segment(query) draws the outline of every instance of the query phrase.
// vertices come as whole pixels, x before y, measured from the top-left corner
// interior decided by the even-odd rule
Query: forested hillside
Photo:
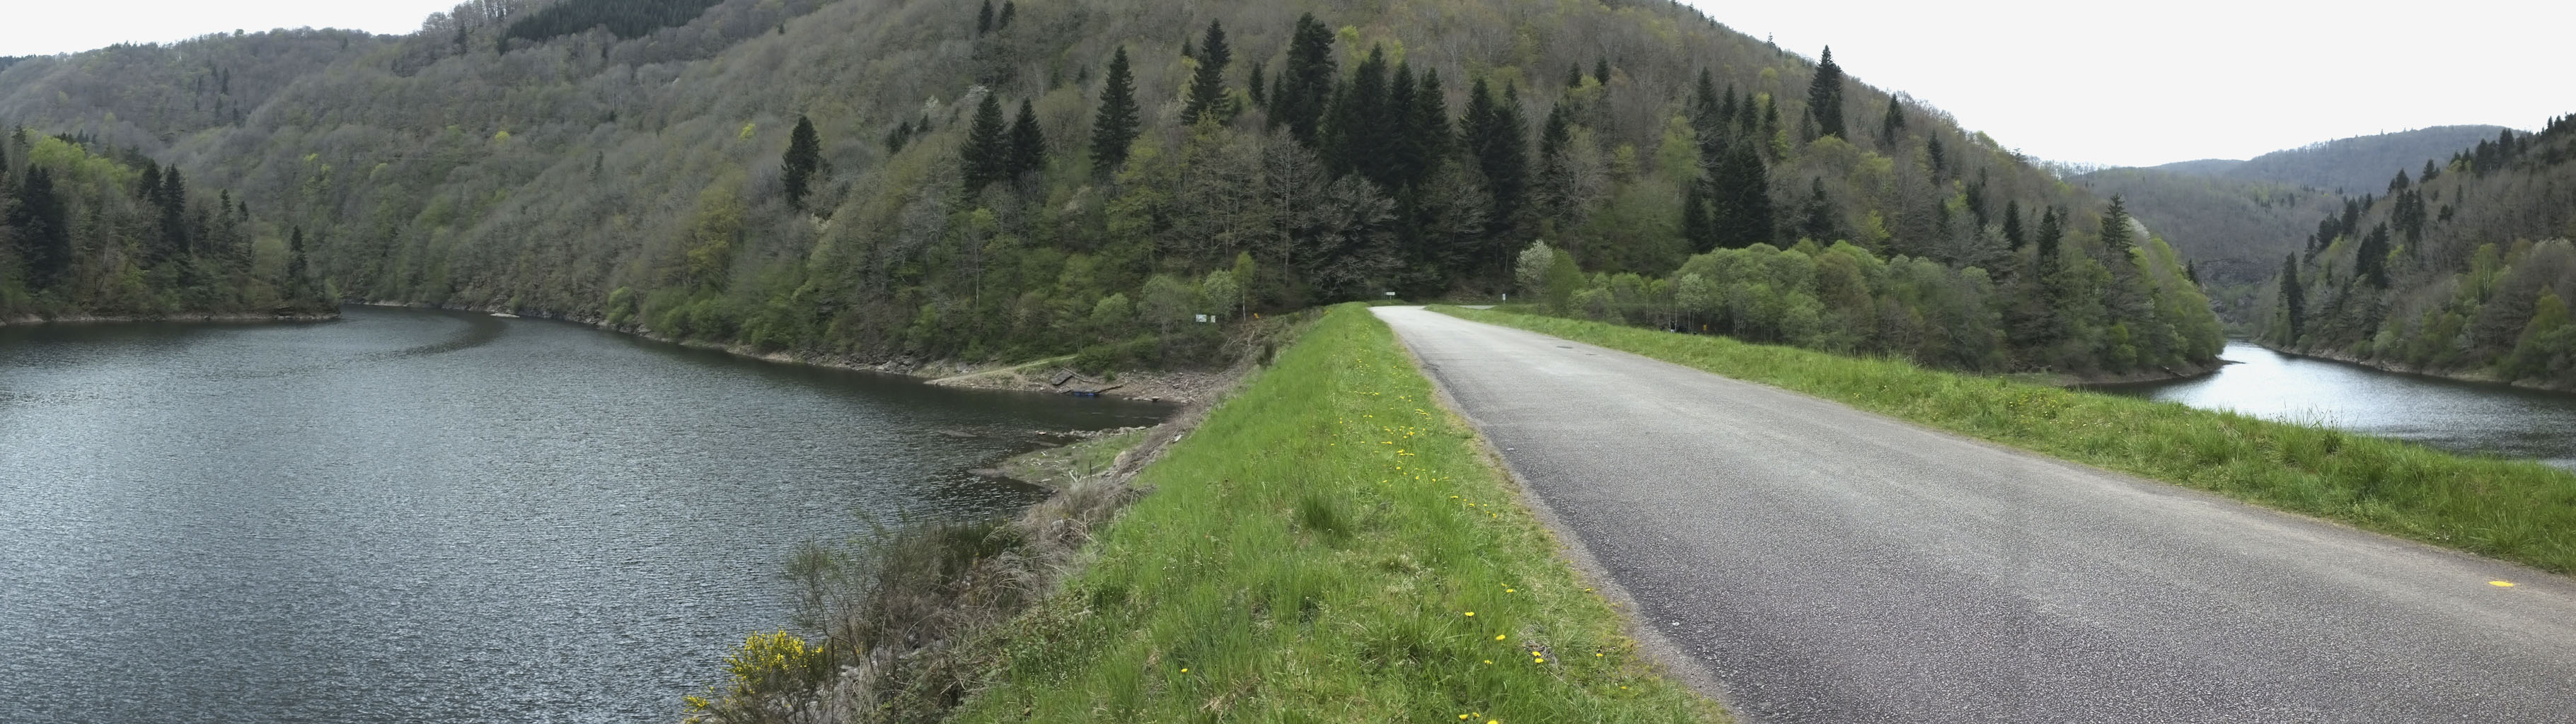
[[[25,61],[0,73],[0,110],[33,125],[134,145],[307,228],[318,274],[342,297],[465,304],[598,318],[659,333],[810,354],[987,359],[1085,351],[1092,364],[1189,359],[1220,334],[1195,320],[1393,293],[1413,297],[1514,292],[1520,256],[1541,242],[1565,272],[1543,279],[1551,300],[1609,315],[1838,349],[1899,351],[1969,368],[2109,371],[2206,361],[2218,348],[2213,318],[2165,242],[1931,107],[1848,79],[1825,52],[1813,60],[1729,30],[1690,9],[1662,2],[1177,3],[1166,0],[1016,0],[997,3],[783,0],[625,3],[477,0],[405,37],[337,39],[326,31],[206,39]],[[205,59],[251,41],[319,48],[322,54],[251,69]],[[243,79],[302,68],[278,90]]]
[[[316,289],[305,282],[305,256],[293,231],[280,238],[277,227],[261,222],[226,190],[207,194],[177,169],[164,170],[152,162],[102,153],[88,139],[44,136],[20,128],[0,136],[0,321],[78,317],[155,317],[175,314],[312,313],[330,309]]]
[[[2366,195],[2320,220],[2307,248],[2280,261],[2280,274],[2264,295],[2265,342],[2289,349],[2436,373],[2480,375],[2562,387],[2576,387],[2576,327],[2570,327],[2566,300],[2576,297],[2576,188],[2576,115],[2552,119],[2538,135],[2505,131],[2411,174],[2401,171],[2385,184],[2385,194]]]
[[[2426,162],[2447,157],[2482,140],[2495,138],[2504,126],[2454,125],[2331,140],[2293,149],[2273,152],[2223,167],[2205,162],[2184,162],[2156,168],[2188,174],[2209,175],[2254,182],[2266,182],[2352,195],[2377,191],[2395,170],[2417,168]]]

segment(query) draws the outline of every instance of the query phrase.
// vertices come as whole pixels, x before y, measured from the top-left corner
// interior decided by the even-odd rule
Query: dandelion
[[[1476,614],[1472,611],[1468,611],[1463,614],[1468,617],[1472,617]]]
[[[1499,634],[1493,638],[1499,642],[1501,640],[1505,640],[1506,635],[1502,634]]]

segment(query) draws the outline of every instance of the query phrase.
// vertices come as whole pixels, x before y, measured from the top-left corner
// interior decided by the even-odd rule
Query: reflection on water
[[[2201,408],[2234,410],[2269,418],[2313,423],[2378,436],[2402,439],[2459,452],[2537,459],[2556,466],[2576,468],[2576,395],[2388,372],[2357,365],[2285,355],[2252,344],[2230,343],[2222,357],[2235,362],[2212,376],[2185,381],[2103,387],[2102,391],[2177,402]]]
[[[713,680],[724,648],[788,615],[776,572],[796,542],[862,534],[866,516],[989,516],[1029,503],[1037,491],[961,473],[1024,447],[1030,431],[1139,425],[1163,410],[1130,403],[937,388],[877,375],[752,361],[549,322],[450,313],[357,308],[341,322],[287,325],[157,324],[0,328],[0,628],[0,722],[674,722],[678,696]]]

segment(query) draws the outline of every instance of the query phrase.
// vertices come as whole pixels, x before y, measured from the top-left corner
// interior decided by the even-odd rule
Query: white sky
[[[2537,130],[2549,117],[2576,111],[2576,55],[2570,55],[2576,6],[2563,0],[2488,0],[2400,5],[2378,1],[2182,0],[2125,3],[2009,0],[1917,1],[1685,0],[1722,23],[1810,57],[1829,44],[1846,73],[1883,89],[1902,92],[1956,115],[1962,124],[2040,159],[2144,166],[2203,158],[2244,158],[2330,139],[2440,125],[2487,124]]]
[[[2139,166],[2202,158],[2242,158],[2328,139],[2447,124],[2495,124],[2532,130],[2552,115],[2576,112],[2576,56],[2568,55],[2567,27],[2576,26],[2576,5],[2559,0],[2487,0],[2429,5],[2356,1],[2202,0],[2126,3],[2008,0],[1933,1],[1685,0],[1730,27],[1810,56],[1829,43],[1847,72],[1878,87],[1905,92],[1956,115],[1964,125],[2041,159]],[[171,41],[212,32],[304,26],[354,28],[380,33],[411,32],[429,12],[451,9],[457,0],[91,0],[77,3],[12,1],[0,18],[0,56],[72,52],[123,42]]]

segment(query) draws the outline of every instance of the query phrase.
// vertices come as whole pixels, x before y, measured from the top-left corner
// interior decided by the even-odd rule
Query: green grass
[[[1854,358],[1786,347],[1747,344],[1723,337],[1688,335],[1526,314],[1434,307],[1453,316],[1554,335],[1821,397],[1882,414],[2099,467],[2122,471],[2557,572],[2576,572],[2576,474],[2533,462],[2465,457],[2409,443],[2160,402],[1921,369],[1902,360]]]
[[[982,640],[1002,648],[984,688],[961,705],[953,721],[1280,722],[1495,721],[1507,723],[1724,721],[1718,708],[1660,673],[1622,632],[1620,618],[1559,557],[1556,542],[1518,501],[1516,489],[1485,461],[1472,432],[1443,410],[1387,328],[1357,303],[1336,307],[1138,479],[1153,490],[1095,538],[1085,566],[1054,596]]]

